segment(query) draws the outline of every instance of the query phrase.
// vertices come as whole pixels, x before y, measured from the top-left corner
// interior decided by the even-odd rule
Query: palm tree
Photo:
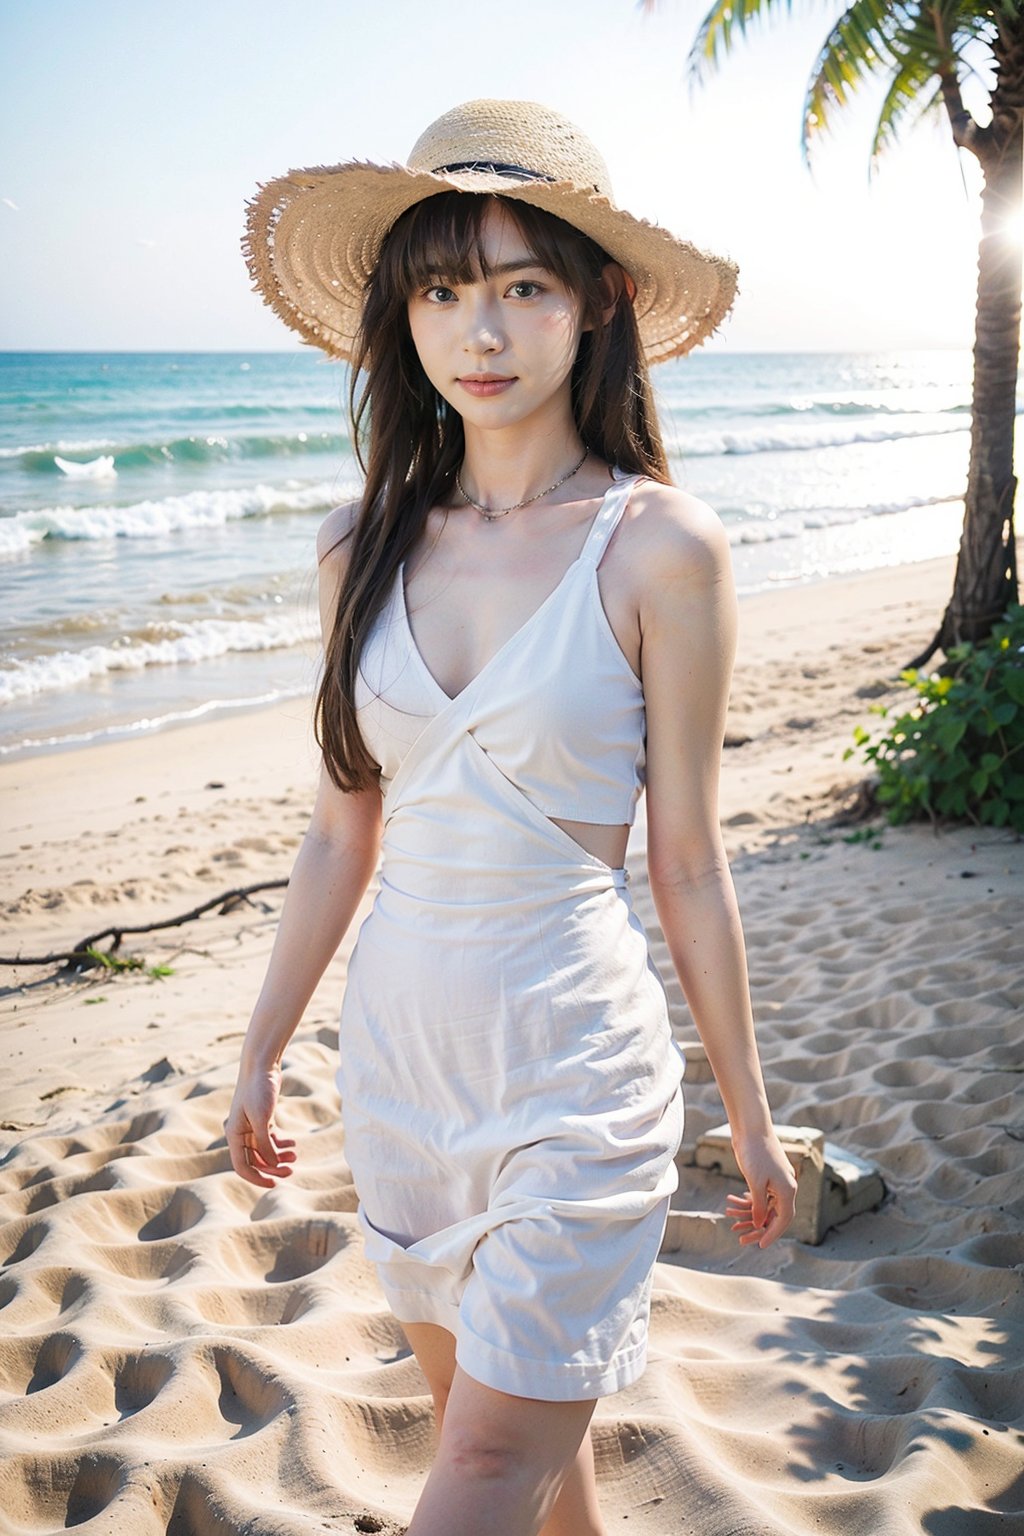
[[[964,522],[952,594],[933,640],[909,665],[921,667],[937,650],[984,638],[1017,597],[1013,457],[1016,384],[1019,358],[1022,285],[1021,247],[1024,128],[1024,0],[853,0],[832,28],[816,60],[803,104],[802,155],[808,168],[811,137],[823,131],[864,78],[884,73],[889,85],[874,134],[869,172],[904,130],[929,114],[947,114],[954,144],[976,155],[984,176],[976,310],[971,443]],[[755,16],[777,13],[781,0],[717,0],[702,22],[687,59],[691,83],[701,83]],[[995,82],[990,95],[991,121],[983,127],[964,109],[960,81],[975,70],[966,53],[980,44],[990,49]],[[645,9],[652,10],[657,0],[645,0]]]

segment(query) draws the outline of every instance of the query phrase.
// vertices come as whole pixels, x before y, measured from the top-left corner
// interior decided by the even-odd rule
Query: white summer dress
[[[645,771],[645,719],[642,689],[610,629],[598,588],[598,564],[638,478],[616,473],[577,558],[549,597],[454,700],[444,693],[416,649],[406,609],[402,569],[363,647],[357,704],[361,733],[381,768],[384,825],[380,890],[357,935],[341,1011],[338,1086],[362,1233],[389,1303],[399,1321],[438,1323],[456,1336],[456,1361],[474,1379],[509,1394],[548,1400],[579,1400],[611,1393],[637,1378],[645,1366],[652,1274],[677,1176],[674,1161],[683,1129],[682,1056],[673,1042],[663,988],[627,890],[627,872],[595,858],[549,818],[632,825]]]

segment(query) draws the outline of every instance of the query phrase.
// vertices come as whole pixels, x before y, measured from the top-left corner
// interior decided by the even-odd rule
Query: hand
[[[739,1145],[734,1136],[734,1152],[748,1187],[744,1195],[727,1195],[728,1215],[735,1218],[731,1230],[738,1233],[740,1245],[756,1244],[763,1249],[781,1237],[793,1220],[797,1187],[797,1180],[790,1162],[777,1136],[771,1132]]]
[[[233,1102],[224,1126],[234,1171],[247,1182],[262,1188],[275,1188],[275,1179],[289,1177],[296,1158],[294,1138],[281,1137],[275,1126],[274,1119],[280,1088],[281,1072],[278,1066],[266,1070],[241,1072],[236,1087]]]

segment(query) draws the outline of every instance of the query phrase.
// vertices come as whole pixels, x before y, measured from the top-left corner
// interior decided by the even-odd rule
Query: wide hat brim
[[[595,240],[629,274],[636,286],[634,304],[640,336],[649,364],[680,356],[702,343],[718,328],[736,298],[738,267],[730,259],[704,251],[664,229],[619,209],[609,198],[566,181],[519,180],[504,174],[475,171],[437,173],[352,160],[335,166],[295,170],[261,185],[246,207],[246,230],[241,246],[255,290],[302,339],[341,359],[352,359],[367,283],[378,259],[382,241],[398,217],[413,204],[447,190],[495,194],[512,201],[522,201],[555,214]]]

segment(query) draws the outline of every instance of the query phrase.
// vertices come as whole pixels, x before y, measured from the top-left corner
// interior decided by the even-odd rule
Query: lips
[[[516,380],[514,376],[480,375],[470,375],[461,377],[457,381],[460,386],[473,396],[484,397],[496,395],[505,392]]]

